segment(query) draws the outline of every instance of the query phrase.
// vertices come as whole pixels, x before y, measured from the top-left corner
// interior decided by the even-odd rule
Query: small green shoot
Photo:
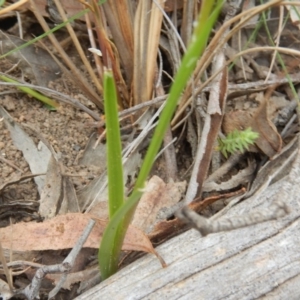
[[[227,159],[228,155],[228,154],[232,154],[238,151],[243,152],[247,149],[248,149],[250,145],[253,145],[255,141],[259,136],[260,135],[256,132],[252,131],[251,127],[246,129],[246,130],[241,131],[235,130],[231,132],[224,138],[219,138],[218,141],[218,149]]]
[[[109,217],[112,218],[116,211],[123,205],[124,201],[124,188],[123,177],[122,154],[120,131],[118,115],[117,96],[115,84],[112,72],[111,70],[105,70],[104,75],[104,99],[106,122],[106,135],[107,141],[106,145],[107,149],[107,163],[108,181],[109,183],[108,188],[109,210]]]
[[[117,96],[115,84],[112,72],[111,70],[105,70],[104,75],[104,102],[106,121],[107,157],[108,187],[108,194],[109,214],[110,220],[124,203],[124,188],[123,177],[122,154],[119,121],[118,116]],[[124,233],[124,222],[120,222],[115,229],[116,238],[116,242],[112,248],[108,259],[108,257],[100,253],[101,244],[99,250],[99,263],[102,267],[106,262],[102,260],[113,259],[113,266],[117,266],[119,254],[122,246]],[[126,222],[129,223],[130,219]]]
[[[131,195],[112,217],[103,235],[99,251],[99,263],[101,274],[103,280],[114,274],[117,270],[120,251],[128,227],[136,206],[143,192],[145,182],[154,163],[156,155],[160,147],[166,131],[177,106],[181,94],[192,74],[200,55],[202,54],[206,46],[210,34],[221,9],[223,4],[223,0],[202,0],[200,12],[190,44],[184,56],[180,67],[172,85],[165,107],[160,116],[159,122],[156,128],[136,182],[134,189]]]
[[[11,83],[15,83],[16,88],[17,88],[25,93],[26,93],[31,96],[49,106],[51,110],[55,110],[57,109],[59,105],[57,102],[50,98],[28,87],[22,86],[18,86],[19,82],[8,77],[3,75],[0,75],[0,80]]]

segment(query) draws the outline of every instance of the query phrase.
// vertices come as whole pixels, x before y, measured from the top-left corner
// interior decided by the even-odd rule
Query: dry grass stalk
[[[148,1],[140,1],[137,8],[134,24],[134,61],[135,59],[133,78],[133,101],[134,105],[141,103],[150,99],[153,91],[153,86],[156,64],[157,51],[163,15],[158,7],[152,1],[146,0]],[[158,4],[163,8],[164,1],[159,0]]]
[[[77,80],[76,84],[79,85],[82,90],[89,98],[92,102],[100,108],[103,109],[103,105],[98,96],[93,89],[88,83],[83,75],[74,64],[72,61],[63,49],[53,34],[49,34],[48,36],[50,40],[66,64],[70,69]],[[43,17],[40,13],[34,1],[30,0],[31,8],[37,19],[45,32],[49,31],[50,29]]]
[[[187,46],[189,41],[190,41],[192,34],[194,18],[194,16],[198,14],[196,13],[195,12],[197,3],[195,2],[197,1],[184,1],[183,8],[183,12],[181,28],[181,37],[185,45],[186,46]]]
[[[233,35],[237,33],[252,17],[266,10],[271,7],[282,5],[285,3],[280,0],[274,0],[245,11],[233,17],[223,24],[218,30],[215,35],[210,42],[201,58],[199,60],[196,68],[194,73],[195,75],[195,82],[199,82],[203,75],[205,71],[211,63],[215,55]],[[172,122],[173,127],[179,119],[186,108],[191,103],[192,99],[192,83],[190,82],[187,87],[177,112]],[[204,87],[206,84],[197,89],[197,93],[201,91]],[[236,23],[237,23],[227,34],[226,33],[231,26]]]
[[[125,81],[129,87],[131,83],[133,75],[133,51],[133,32],[134,10],[133,1],[128,0],[119,2],[117,6],[113,0],[108,0],[100,7],[105,15],[106,18],[117,49],[119,50],[118,52],[125,74]]]
[[[87,26],[87,30],[89,38],[92,48],[93,48],[97,49],[98,47],[96,43],[95,38],[93,33],[91,17],[93,15],[90,13],[86,14],[85,15],[85,21]],[[100,81],[103,82],[103,66],[102,61],[98,55],[94,53],[93,55],[99,78]]]
[[[12,4],[7,7],[1,8],[0,13],[0,15],[3,15],[8,13],[12,11],[17,9],[22,6],[28,2],[30,1],[28,0],[21,0],[16,3]]]
[[[102,85],[99,81],[95,73],[86,57],[86,55],[83,50],[77,37],[70,23],[66,23],[66,27],[73,42],[82,61],[93,81],[99,92],[102,93]],[[64,23],[68,19],[61,5],[59,0],[54,0],[56,6],[61,17]]]
[[[106,26],[106,16],[99,7],[96,2],[93,2],[93,7],[95,27],[98,40],[101,52],[102,52],[103,64],[105,66],[112,69],[118,90],[118,102],[121,109],[127,106],[127,104],[129,101],[129,95],[127,86],[122,76],[120,63],[119,54],[115,47],[115,45],[110,41],[107,27]]]

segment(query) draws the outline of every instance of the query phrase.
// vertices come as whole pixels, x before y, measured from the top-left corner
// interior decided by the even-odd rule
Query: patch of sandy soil
[[[19,125],[27,124],[43,135],[46,140],[51,144],[57,154],[61,157],[61,161],[66,168],[66,171],[78,175],[83,167],[78,166],[77,161],[87,142],[90,136],[96,130],[90,126],[91,118],[85,113],[68,105],[64,105],[56,111],[52,111],[43,104],[34,99],[31,99],[24,94],[11,91],[11,93],[1,96],[0,103],[14,119]],[[3,121],[0,124],[1,128],[0,145],[1,155],[5,160],[0,161],[0,169],[1,173],[0,184],[7,182],[15,178],[21,174],[26,174],[30,172],[29,167],[21,152],[14,145],[9,132],[6,128]],[[8,189],[2,196],[2,201],[5,202],[6,194],[14,194],[14,198],[20,200],[39,200],[33,179],[25,183],[21,183],[22,188],[17,188],[18,184]],[[87,178],[74,177],[76,186],[81,187],[94,177],[88,174]],[[31,136],[37,144],[39,140],[31,134]]]

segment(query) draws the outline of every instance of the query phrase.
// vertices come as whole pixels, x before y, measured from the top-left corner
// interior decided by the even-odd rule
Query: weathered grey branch
[[[77,300],[114,299],[232,299],[300,299],[300,221],[300,150],[288,176],[273,184],[262,193],[260,197],[253,196],[232,207],[226,214],[226,218],[246,215],[252,212],[268,209],[276,199],[285,202],[291,209],[291,213],[286,217],[227,232],[222,232],[202,237],[193,229],[183,234],[178,236],[158,247],[157,251],[162,255],[168,265],[165,269],[161,268],[159,261],[150,255],[145,256],[120,271],[110,278],[77,298]]]

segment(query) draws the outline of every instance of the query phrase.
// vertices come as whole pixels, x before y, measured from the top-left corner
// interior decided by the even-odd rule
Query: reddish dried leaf
[[[282,141],[281,137],[277,131],[277,129],[273,123],[268,119],[267,112],[267,101],[263,101],[259,108],[255,117],[256,122],[253,125],[253,130],[259,132],[260,138],[257,139],[256,144],[261,150],[271,158],[276,154],[280,152],[282,147]]]
[[[85,247],[94,248],[98,248],[104,230],[108,222],[95,218],[91,215],[78,213],[69,213],[69,214],[57,216],[42,223],[31,222],[27,223],[20,223],[4,228],[0,228],[0,236],[3,249],[11,249],[14,251],[31,251],[56,250],[72,248],[82,233],[90,219],[96,219],[96,224],[84,246]],[[127,250],[144,251],[156,254],[151,243],[146,235],[140,230],[132,226],[129,226],[122,249]]]

